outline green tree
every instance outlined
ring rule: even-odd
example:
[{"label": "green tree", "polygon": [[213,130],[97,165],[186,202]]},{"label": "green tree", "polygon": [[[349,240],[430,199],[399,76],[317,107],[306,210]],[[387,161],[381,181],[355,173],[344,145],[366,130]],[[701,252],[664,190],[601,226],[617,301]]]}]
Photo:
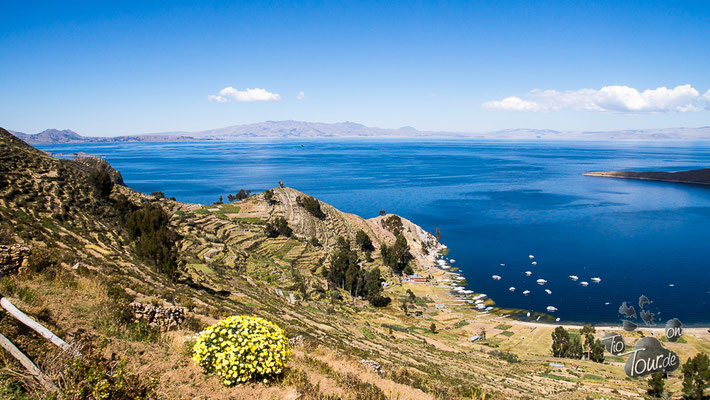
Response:
[{"label": "green tree", "polygon": [[397,237],[394,245],[390,247],[383,245],[381,249],[381,253],[384,264],[391,268],[394,272],[400,274],[403,272],[408,274],[412,271],[409,265],[409,261],[413,259],[413,257],[410,252],[410,248],[404,235],[400,233]]},{"label": "green tree", "polygon": [[267,202],[268,204],[272,205],[276,203],[276,200],[274,199],[273,192],[272,190],[266,190],[264,193],[264,198]]},{"label": "green tree", "polygon": [[399,235],[403,229],[403,225],[402,221],[400,217],[396,215],[390,215],[390,216],[382,220],[382,226],[387,229],[395,235]]},{"label": "green tree", "polygon": [[706,389],[710,383],[710,359],[706,353],[698,353],[695,357],[691,358],[682,366],[683,380],[683,389],[684,399],[689,400],[701,400],[706,398],[704,395]]},{"label": "green tree", "polygon": [[569,345],[570,338],[569,333],[563,326],[559,326],[552,332],[552,351],[554,357],[564,357],[567,349]]},{"label": "green tree", "polygon": [[286,237],[290,237],[293,231],[289,226],[287,220],[281,216],[274,219],[274,221],[267,223],[264,228],[264,231],[267,237],[275,238],[281,235]]},{"label": "green tree", "polygon": [[594,347],[594,340],[595,329],[593,325],[589,324],[585,324],[582,328],[580,332],[584,340],[583,351],[586,355],[587,359],[591,359],[592,348]]},{"label": "green tree", "polygon": [[604,352],[605,352],[605,348],[601,340],[597,339],[596,339],[592,347],[590,355],[590,359],[595,362],[599,363],[603,363],[605,359]]},{"label": "green tree", "polygon": [[363,230],[359,230],[356,235],[356,243],[360,248],[361,250],[366,251],[370,251],[374,250],[374,247],[372,242],[370,238]]},{"label": "green tree", "polygon": [[94,169],[89,175],[88,179],[90,184],[98,196],[102,199],[108,198],[112,191],[114,183],[111,179],[109,174],[106,170],[102,169]]},{"label": "green tree", "polygon": [[173,278],[177,270],[177,250],[175,244],[179,238],[177,234],[169,225],[170,217],[164,209],[157,205],[150,204],[130,213],[128,217],[124,228],[130,240],[135,241],[135,250],[138,256],[151,262],[158,273],[162,273]]},{"label": "green tree", "polygon": [[665,374],[660,373],[652,374],[648,382],[649,387],[647,390],[648,395],[655,398],[659,398],[663,395],[665,386],[664,375]]},{"label": "green tree", "polygon": [[369,298],[379,295],[382,290],[382,284],[381,272],[379,268],[375,267],[366,274],[364,290]]},{"label": "green tree", "polygon": [[430,330],[431,332],[436,334],[437,332],[436,324],[433,321],[430,326]]},{"label": "green tree", "polygon": [[326,216],[321,209],[319,201],[314,198],[310,196],[299,196],[297,199],[297,203],[305,209],[311,214],[315,217],[319,219],[325,219]]},{"label": "green tree", "polygon": [[583,349],[582,342],[579,336],[572,336],[569,342],[568,346],[565,350],[565,357],[570,358],[578,359],[582,358],[583,353]]}]

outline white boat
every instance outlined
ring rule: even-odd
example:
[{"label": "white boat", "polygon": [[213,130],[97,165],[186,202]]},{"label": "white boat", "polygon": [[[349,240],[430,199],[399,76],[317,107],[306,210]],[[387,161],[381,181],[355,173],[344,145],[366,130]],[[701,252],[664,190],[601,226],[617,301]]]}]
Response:
[{"label": "white boat", "polygon": [[457,261],[454,259],[450,259],[449,261],[450,263],[454,263]]},{"label": "white boat", "polygon": [[531,259],[534,259],[534,255],[530,254],[532,255],[529,255],[530,260]]},{"label": "white boat", "polygon": [[537,265],[537,263],[538,262],[534,261],[530,264],[533,265]]},{"label": "white boat", "polygon": [[552,306],[547,306],[547,311],[550,312],[554,312],[558,310],[556,307]]},{"label": "white boat", "polygon": [[476,307],[477,309],[482,310],[486,308],[487,307],[483,304],[478,304]]},{"label": "white boat", "polygon": [[529,317],[531,316],[531,313],[529,312],[527,312],[526,316]]},{"label": "white boat", "polygon": [[559,316],[557,319],[556,317],[556,322],[559,322],[560,320]]},{"label": "white boat", "polygon": [[523,291],[524,296],[525,295],[527,295],[531,292],[528,290],[527,290]]},{"label": "white boat", "polygon": [[525,275],[527,276],[531,276],[532,274],[532,272],[530,271],[525,271]]},{"label": "white boat", "polygon": [[578,276],[574,275],[570,275],[569,278],[574,281],[577,281],[579,279]]},{"label": "white boat", "polygon": [[584,286],[588,286],[589,284],[589,283],[585,281],[581,281],[583,282],[580,282],[580,285]]},{"label": "white boat", "polygon": [[503,267],[506,265],[503,263],[501,263],[500,266]]},{"label": "white boat", "polygon": [[500,280],[502,278],[498,275],[494,275],[493,274],[492,279],[496,280]]},{"label": "white boat", "polygon": [[493,310],[494,307],[490,306],[485,308],[486,311],[490,311]]},{"label": "white boat", "polygon": [[514,292],[516,288],[514,287],[510,287],[509,290],[510,292]]},{"label": "white boat", "polygon": [[592,277],[591,280],[596,283],[597,283],[601,282],[601,278],[597,277]]},{"label": "white boat", "polygon": [[484,303],[484,300],[478,299],[480,300],[476,300],[475,303],[475,304],[479,304]]},{"label": "white boat", "polygon": [[553,294],[552,293],[550,289],[545,289],[545,292],[549,295]]},{"label": "white boat", "polygon": [[538,316],[536,319],[536,321],[540,321],[539,320],[541,317],[542,316]]},{"label": "white boat", "polygon": [[674,287],[675,285],[671,283],[672,284],[667,285],[670,287]]},{"label": "white boat", "polygon": [[539,279],[536,281],[539,285],[543,285],[547,283],[548,282],[544,279]]}]

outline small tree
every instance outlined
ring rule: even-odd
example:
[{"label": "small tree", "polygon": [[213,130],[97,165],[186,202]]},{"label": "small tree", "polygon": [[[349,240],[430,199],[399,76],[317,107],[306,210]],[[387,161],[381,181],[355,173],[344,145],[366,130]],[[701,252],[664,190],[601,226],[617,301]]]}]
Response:
[{"label": "small tree", "polygon": [[94,169],[89,175],[89,182],[92,187],[100,198],[105,199],[111,194],[112,190],[114,184],[110,177],[109,173],[103,169]]},{"label": "small tree", "polygon": [[363,230],[359,230],[356,235],[356,242],[360,249],[364,251],[370,251],[374,250],[374,247],[370,238]]},{"label": "small tree", "polygon": [[272,222],[270,222],[265,225],[264,231],[267,236],[274,238],[280,235],[288,237],[292,236],[292,229],[288,225],[287,220],[283,217],[278,217]]},{"label": "small tree", "polygon": [[584,339],[584,344],[583,348],[585,354],[586,352],[587,359],[591,359],[591,355],[594,344],[594,338],[595,330],[594,326],[590,324],[585,324],[582,328],[580,332]]},{"label": "small tree", "polygon": [[665,385],[664,378],[664,374],[660,373],[652,374],[648,382],[649,387],[647,390],[647,394],[652,397],[656,398],[660,398],[663,394]]},{"label": "small tree", "polygon": [[297,199],[297,203],[305,209],[311,214],[315,217],[319,219],[325,219],[326,215],[321,209],[319,201],[314,198],[310,196],[299,196]]},{"label": "small tree", "polygon": [[386,296],[385,296],[378,295],[370,299],[371,306],[372,305],[379,308],[388,306],[391,302],[391,298]]},{"label": "small tree", "polygon": [[437,240],[441,240],[441,232],[439,228],[435,228],[435,235],[437,239]]},{"label": "small tree", "polygon": [[386,211],[384,210],[380,210],[379,213],[380,216],[382,216],[386,215]]},{"label": "small tree", "polygon": [[410,301],[412,301],[412,302],[416,299],[416,295],[413,293],[411,289],[407,289],[407,292],[406,292],[409,297]]},{"label": "small tree", "polygon": [[437,331],[436,325],[433,321],[430,326],[430,331],[435,334],[437,333]]},{"label": "small tree", "polygon": [[552,332],[552,351],[554,357],[564,357],[568,346],[570,338],[569,333],[564,327],[559,326]]},{"label": "small tree", "polygon": [[272,190],[266,190],[264,193],[264,199],[271,205],[275,204],[276,203],[276,199],[274,199],[273,192]]},{"label": "small tree", "polygon": [[701,400],[705,398],[704,394],[705,390],[710,384],[710,359],[706,353],[698,353],[695,357],[691,358],[682,366],[683,380],[683,392],[685,400]]}]

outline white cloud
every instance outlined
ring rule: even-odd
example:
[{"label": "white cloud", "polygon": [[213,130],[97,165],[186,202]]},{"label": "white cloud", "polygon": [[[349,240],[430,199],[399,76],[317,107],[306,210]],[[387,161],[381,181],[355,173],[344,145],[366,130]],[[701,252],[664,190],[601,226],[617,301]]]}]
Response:
[{"label": "white cloud", "polygon": [[[536,90],[529,92],[525,99],[518,97],[509,97],[499,101],[490,101],[483,104],[484,108],[495,110],[540,112],[545,111],[554,111],[566,109],[604,112],[645,113],[686,112],[701,110],[699,103],[702,98],[697,90],[687,83],[671,89],[664,87],[645,90],[641,92],[634,88],[618,85],[606,86],[599,89],[582,89],[574,91]],[[705,95],[707,108],[710,100],[710,90]]]},{"label": "white cloud", "polygon": [[273,93],[261,88],[256,88],[252,89],[248,88],[245,90],[238,90],[230,86],[223,89],[219,92],[219,95],[209,95],[207,99],[219,102],[226,102],[230,100],[241,102],[264,101],[281,101],[281,97],[278,93]]},{"label": "white cloud", "polygon": [[710,90],[708,90],[703,96],[703,97],[705,101],[705,108],[708,110],[710,110]]},{"label": "white cloud", "polygon": [[302,100],[306,98],[306,96],[304,92],[302,91],[301,90],[297,96],[297,100]]},{"label": "white cloud", "polygon": [[483,104],[484,107],[490,109],[512,111],[544,111],[541,105],[535,102],[531,101],[527,101],[515,96],[511,96],[499,101],[493,101],[487,102]]}]

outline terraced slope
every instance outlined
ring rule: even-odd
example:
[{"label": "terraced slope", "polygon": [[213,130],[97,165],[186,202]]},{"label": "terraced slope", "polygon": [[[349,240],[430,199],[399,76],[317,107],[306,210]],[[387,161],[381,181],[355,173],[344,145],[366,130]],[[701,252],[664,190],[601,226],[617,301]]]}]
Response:
[{"label": "terraced slope", "polygon": [[[492,314],[473,312],[468,305],[454,299],[437,279],[447,279],[443,271],[427,267],[441,247],[434,237],[403,218],[402,231],[410,245],[416,270],[433,277],[429,284],[404,283],[384,267],[377,250],[370,261],[361,250],[357,254],[364,268],[380,267],[388,284],[385,294],[394,300],[387,308],[373,308],[366,300],[343,293],[337,299],[323,276],[338,236],[353,239],[360,228],[370,236],[375,247],[393,243],[396,237],[382,223],[387,216],[366,220],[320,202],[325,218],[317,218],[298,204],[297,197],[306,195],[290,188],[274,188],[271,203],[260,193],[235,203],[207,205],[187,204],[142,194],[116,184],[108,198],[101,198],[91,186],[86,170],[42,154],[0,129],[0,237],[1,241],[25,243],[36,253],[47,251],[50,264],[0,278],[0,292],[69,342],[105,344],[104,357],[125,358],[128,368],[143,378],[155,377],[159,394],[165,398],[405,399],[516,398],[543,399],[638,398],[646,384],[625,379],[618,360],[610,359],[604,364],[573,360],[578,367],[551,368],[549,351],[551,327],[521,325]],[[281,381],[223,388],[213,376],[205,375],[193,364],[182,340],[222,316],[253,313],[278,323],[290,337],[303,337],[303,343],[295,346],[295,358]],[[170,226],[180,235],[177,247],[178,274],[170,278],[140,257],[125,231],[123,207],[127,201],[135,205],[157,205],[170,212]],[[188,321],[180,331],[155,334],[124,318],[128,300],[184,307],[188,309]],[[11,338],[41,366],[50,366],[56,355],[41,340],[0,315],[0,332]],[[11,374],[19,368],[6,356],[0,359],[0,392],[18,387],[24,398],[42,398],[43,392],[34,392],[31,382]],[[684,357],[708,347],[707,337],[688,335],[686,343],[667,344]],[[264,225],[284,216],[294,233],[291,237],[266,237]],[[501,350],[517,354],[522,362],[508,363],[490,351]],[[360,364],[361,360],[376,360],[383,368],[379,373]],[[468,338],[485,328],[488,339],[472,344]],[[52,376],[62,382],[61,370]],[[309,243],[315,236],[321,245]],[[429,330],[434,322],[438,332]]]}]

